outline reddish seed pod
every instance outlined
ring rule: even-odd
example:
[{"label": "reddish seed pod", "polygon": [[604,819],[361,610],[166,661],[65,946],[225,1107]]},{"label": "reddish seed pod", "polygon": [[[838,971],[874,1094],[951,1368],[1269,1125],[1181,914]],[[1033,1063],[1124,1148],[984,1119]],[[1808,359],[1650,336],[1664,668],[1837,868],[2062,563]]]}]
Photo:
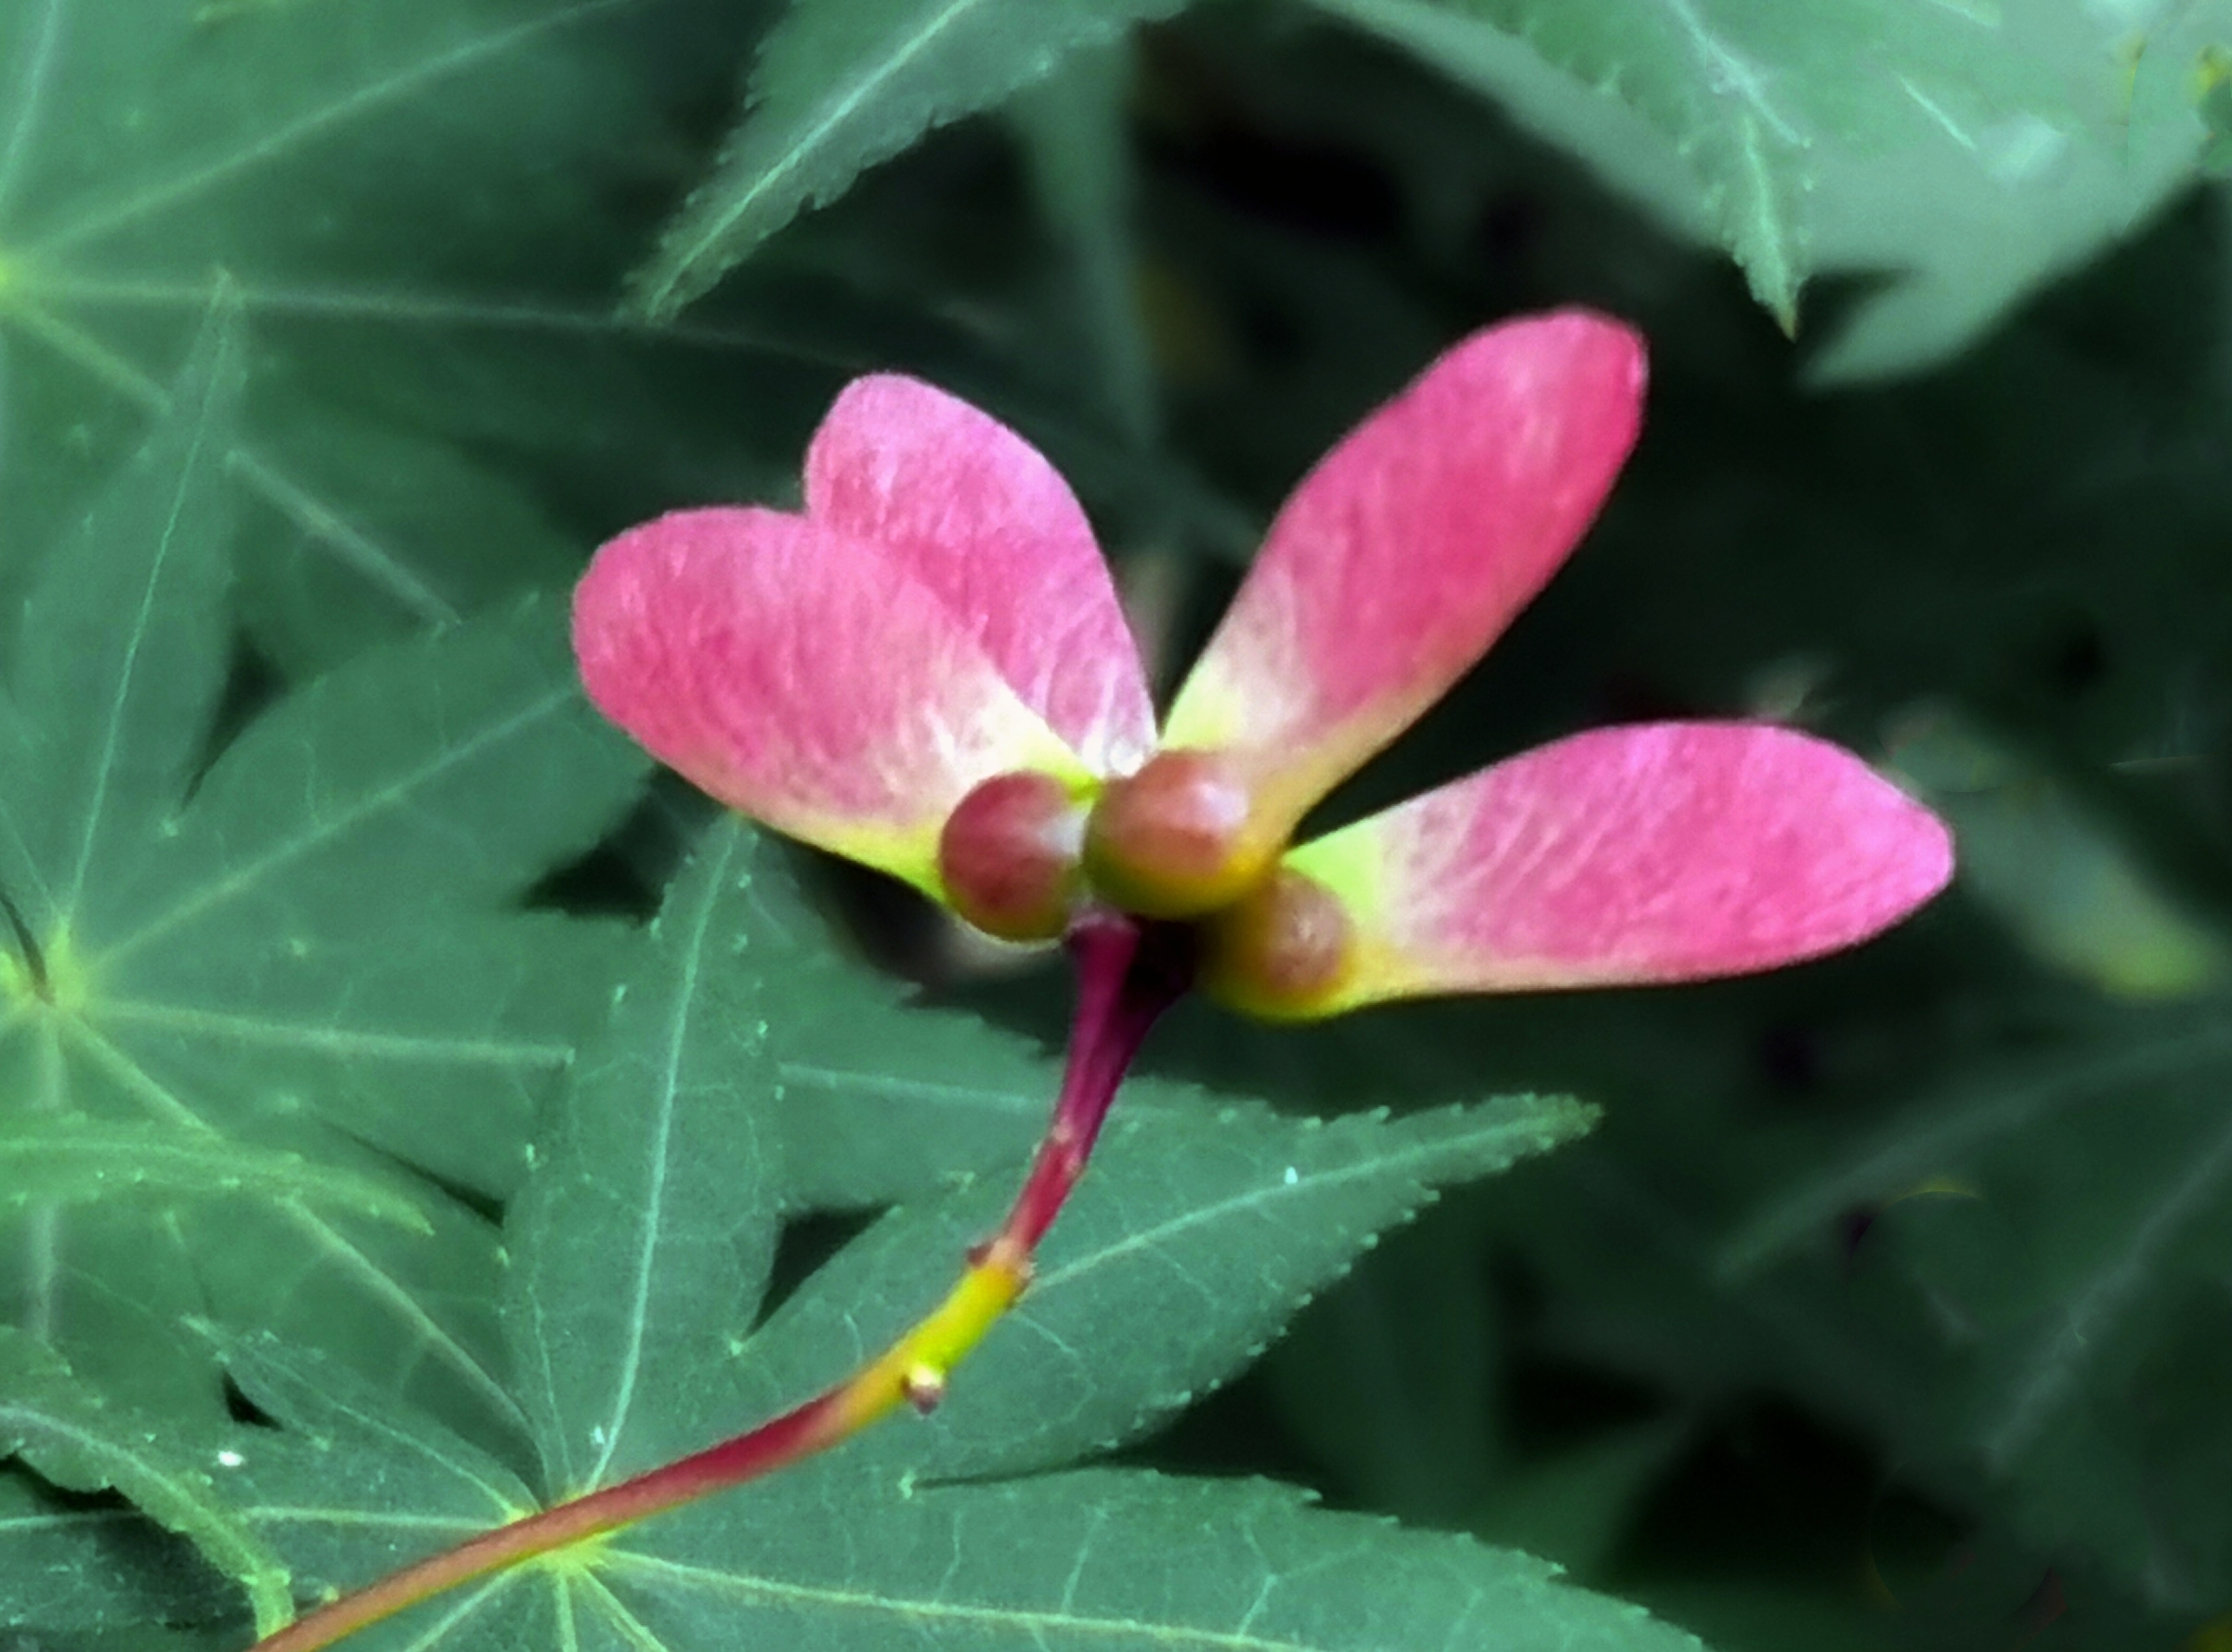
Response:
[{"label": "reddish seed pod", "polygon": [[1338,898],[1322,885],[1300,873],[1281,866],[1240,901],[1216,914],[1203,924],[1203,956],[1199,981],[1206,993],[1229,1007],[1268,1021],[1307,1020],[1319,1012],[1347,978],[1354,963],[1354,928]]},{"label": "reddish seed pod", "polygon": [[985,780],[965,796],[941,830],[937,866],[948,900],[963,918],[989,934],[1016,943],[1057,939],[1064,930],[1079,880],[1078,869],[1085,818],[1084,803],[1052,774],[1018,771]]},{"label": "reddish seed pod", "polygon": [[1088,823],[1084,852],[1087,874],[1098,892],[1116,907],[1136,916],[1162,919],[1195,918],[1236,900],[1260,877],[1269,857],[1265,848],[1249,841],[1250,799],[1247,788],[1224,759],[1214,753],[1179,750],[1158,753],[1133,775],[1108,783]]}]

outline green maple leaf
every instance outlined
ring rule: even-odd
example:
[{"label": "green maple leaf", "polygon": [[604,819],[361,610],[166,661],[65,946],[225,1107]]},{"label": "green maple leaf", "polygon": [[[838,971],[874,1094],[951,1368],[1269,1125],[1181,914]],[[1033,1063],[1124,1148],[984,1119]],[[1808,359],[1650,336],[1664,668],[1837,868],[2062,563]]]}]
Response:
[{"label": "green maple leaf", "polygon": [[664,318],[679,311],[800,212],[842,195],[860,172],[912,145],[930,128],[996,106],[1051,72],[1064,59],[1119,39],[1136,22],[1175,15],[1186,0],[797,0],[769,33],[753,70],[746,114],[732,132],[711,174],[681,208],[633,283],[633,303],[643,314]]},{"label": "green maple leaf", "polygon": [[1574,151],[1665,222],[1724,245],[1743,267],[1756,297],[1795,332],[1802,285],[1830,269],[1901,277],[1858,312],[1820,366],[1833,375],[1884,373],[1951,355],[2036,285],[2123,234],[2197,174],[2206,131],[2190,95],[2171,87],[2225,14],[2214,5],[2147,8],[2163,19],[2150,33],[2097,8],[2043,0],[1872,0],[1810,7],[1776,0],[1608,0],[1578,7],[1553,0],[1312,0],[1318,8],[1387,38],[1505,103],[1519,120]]},{"label": "green maple leaf", "polygon": [[[1381,1231],[1416,1210],[1437,1183],[1495,1172],[1587,1126],[1589,1112],[1571,1102],[1519,1099],[1408,1120],[1285,1121],[1257,1107],[1168,1106],[1124,1119],[1044,1253],[1038,1284],[929,1422],[904,1422],[795,1470],[428,1602],[353,1643],[437,1649],[551,1644],[712,1648],[754,1640],[836,1647],[888,1645],[895,1634],[972,1647],[1158,1644],[1236,1652],[1472,1644],[1604,1652],[1673,1652],[1697,1644],[1631,1607],[1565,1585],[1528,1556],[1313,1509],[1292,1490],[1076,1466],[1229,1374]],[[506,1325],[541,1459],[530,1479],[306,1352],[265,1337],[230,1344],[236,1380],[287,1429],[243,1434],[228,1486],[244,1520],[279,1552],[313,1599],[570,1491],[606,1483],[717,1437],[833,1378],[927,1306],[1009,1192],[1007,1175],[901,1205],[810,1281],[761,1329],[753,1322],[783,1204],[777,1036],[754,1007],[783,951],[759,948],[747,827],[723,824],[676,884],[600,1040],[588,1047],[513,1217]],[[0,1554],[54,1551],[0,1516]],[[80,1531],[88,1617],[105,1571]],[[81,1613],[48,1594],[45,1622],[67,1632]],[[191,1605],[190,1574],[172,1580],[174,1609]]]},{"label": "green maple leaf", "polygon": [[[78,1383],[52,1352],[11,1328],[0,1326],[0,1449],[16,1453],[49,1484],[81,1492],[120,1490],[150,1517],[187,1536],[212,1565],[240,1580],[248,1594],[260,1633],[285,1622],[289,1601],[287,1570],[254,1530],[216,1495],[211,1470],[222,1470],[225,1450],[214,1428],[196,1431],[176,1427],[170,1421],[132,1414]],[[28,1518],[19,1512],[0,1512],[0,1524]],[[56,1577],[51,1565],[26,1575]],[[40,1614],[35,1601],[28,1616]]]},{"label": "green maple leaf", "polygon": [[[625,520],[680,490],[674,471],[734,459],[737,378],[792,364],[807,344],[710,325],[659,336],[612,314],[623,252],[646,231],[626,215],[623,186],[653,167],[668,138],[662,98],[682,100],[735,25],[709,7],[694,13],[663,0],[21,0],[0,8],[0,352],[7,449],[0,475],[0,517],[37,543],[53,537],[75,499],[163,408],[166,387],[222,268],[255,331],[249,393],[229,462],[243,487],[242,605],[263,644],[289,664],[332,664],[372,638],[450,621],[570,568],[583,536],[556,525],[531,467],[594,451],[623,498],[590,506],[602,525]],[[686,431],[674,386],[710,358],[727,375],[718,416]],[[0,563],[0,592],[20,594],[19,571]]]},{"label": "green maple leaf", "polygon": [[581,702],[555,612],[525,608],[373,654],[268,706],[211,760],[210,739],[230,661],[228,454],[241,372],[234,311],[220,305],[143,450],[37,567],[8,649],[0,722],[0,1315],[52,1343],[86,1383],[181,1421],[221,1415],[216,1368],[188,1316],[289,1328],[441,1403],[503,1420],[511,1401],[492,1370],[494,1228],[437,1181],[493,1201],[516,1183],[537,1100],[568,1058],[576,1019],[609,978],[610,939],[599,927],[515,909],[518,893],[551,865],[587,847],[633,795],[644,763]]},{"label": "green maple leaf", "polygon": [[[810,1211],[868,1209],[922,1196],[981,1174],[1018,1170],[1061,1079],[1059,1057],[967,1011],[926,1006],[911,989],[846,956],[788,873],[781,845],[755,837],[737,845],[738,926],[751,940],[754,1017],[764,1023],[769,1059],[784,1100],[773,1117],[781,1143],[775,1162],[783,1208]],[[1129,1117],[1199,1108],[1199,1099],[1165,1086],[1131,1086],[1123,1112]]]},{"label": "green maple leaf", "polygon": [[[2058,1050],[2046,1058],[1983,1067],[1827,1144],[1802,1165],[1787,1165],[1719,1246],[1715,1288],[1741,1282],[1748,1295],[1824,1295],[1831,1268],[1854,1304],[1830,1334],[1872,1350],[1875,1379],[1832,1403],[1899,1419],[1906,1440],[1944,1476],[1989,1489],[2005,1501],[2018,1529],[2043,1547],[2082,1541],[2109,1569],[2165,1603],[2199,1608],[2232,1587],[2232,1517],[2217,1496],[2212,1464],[2231,1437],[2218,1401],[2232,1367],[2232,1339],[2213,1285],[2232,1258],[2232,1130],[2222,1101],[2232,1074],[2232,1028],[2221,1008],[2106,1007],[2069,1002]],[[1854,1211],[1872,1215],[1865,1235],[1841,1261],[1821,1241]]]}]

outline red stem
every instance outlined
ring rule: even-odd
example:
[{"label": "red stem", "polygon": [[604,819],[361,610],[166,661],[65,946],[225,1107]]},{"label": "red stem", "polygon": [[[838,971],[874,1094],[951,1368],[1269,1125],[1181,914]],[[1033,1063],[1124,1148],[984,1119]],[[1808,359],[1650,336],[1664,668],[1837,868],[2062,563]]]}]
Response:
[{"label": "red stem", "polygon": [[1077,969],[1078,999],[1061,1092],[1029,1173],[998,1236],[972,1255],[970,1267],[947,1300],[880,1356],[818,1396],[742,1435],[615,1485],[567,1501],[413,1563],[353,1593],[329,1603],[259,1642],[250,1652],[314,1652],[452,1588],[745,1483],[840,1443],[906,1402],[934,1403],[947,1374],[1020,1295],[1029,1277],[1032,1255],[1079,1179],[1129,1064],[1155,1021],[1191,983],[1191,956],[1186,936],[1112,914],[1088,913],[1074,925],[1067,942]]},{"label": "red stem", "polygon": [[1077,971],[1078,996],[1064,1084],[1048,1129],[999,1237],[1027,1255],[1035,1250],[1079,1179],[1130,1063],[1153,1023],[1192,983],[1191,935],[1167,928],[1142,928],[1136,921],[1115,915],[1088,913],[1073,925],[1067,943]]}]

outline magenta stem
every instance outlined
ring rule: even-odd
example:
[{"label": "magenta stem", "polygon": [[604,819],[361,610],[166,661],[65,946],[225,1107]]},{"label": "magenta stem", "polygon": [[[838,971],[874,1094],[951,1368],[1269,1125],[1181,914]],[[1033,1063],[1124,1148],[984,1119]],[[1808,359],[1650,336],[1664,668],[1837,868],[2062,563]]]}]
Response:
[{"label": "magenta stem", "polygon": [[352,1593],[328,1603],[255,1644],[250,1652],[314,1652],[457,1586],[675,1508],[803,1459],[846,1437],[842,1415],[853,1383],[849,1380],[741,1436],[608,1488],[567,1502],[474,1537],[462,1544],[409,1565]]},{"label": "magenta stem", "polygon": [[1033,1253],[1079,1180],[1125,1075],[1151,1025],[1191,984],[1191,953],[1183,932],[1142,926],[1118,915],[1090,913],[1074,924],[1067,943],[1077,970],[1078,999],[1062,1086],[1046,1135],[999,1236],[977,1252],[952,1295],[885,1352],[818,1396],[747,1432],[619,1484],[564,1502],[414,1563],[314,1611],[256,1644],[250,1652],[315,1652],[450,1589],[762,1476],[842,1442],[909,1399],[920,1401],[925,1372],[942,1388],[945,1373],[970,1351],[1025,1287]]},{"label": "magenta stem", "polygon": [[1034,1252],[1080,1178],[1123,1080],[1152,1025],[1192,984],[1191,936],[1167,928],[1143,928],[1135,920],[1112,914],[1089,913],[1074,923],[1066,942],[1077,969],[1078,996],[1064,1081],[1051,1121],[999,1237],[1027,1255]]}]

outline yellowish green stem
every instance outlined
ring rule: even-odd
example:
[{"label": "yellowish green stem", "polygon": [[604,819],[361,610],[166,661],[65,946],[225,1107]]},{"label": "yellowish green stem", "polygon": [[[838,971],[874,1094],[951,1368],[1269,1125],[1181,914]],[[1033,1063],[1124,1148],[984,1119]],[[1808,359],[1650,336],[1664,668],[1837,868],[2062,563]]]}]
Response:
[{"label": "yellowish green stem", "polygon": [[256,1644],[251,1652],[316,1652],[463,1583],[596,1538],[773,1472],[846,1440],[907,1403],[927,1411],[941,1399],[950,1374],[1025,1293],[1037,1244],[1077,1184],[1122,1078],[1151,1024],[1191,981],[1186,946],[1124,918],[1096,915],[1075,926],[1068,941],[1078,969],[1079,1000],[1061,1095],[1029,1174],[999,1235],[972,1254],[964,1274],[942,1304],[881,1353],[842,1382],[757,1428],[628,1480],[555,1505],[415,1563],[320,1607]]}]

